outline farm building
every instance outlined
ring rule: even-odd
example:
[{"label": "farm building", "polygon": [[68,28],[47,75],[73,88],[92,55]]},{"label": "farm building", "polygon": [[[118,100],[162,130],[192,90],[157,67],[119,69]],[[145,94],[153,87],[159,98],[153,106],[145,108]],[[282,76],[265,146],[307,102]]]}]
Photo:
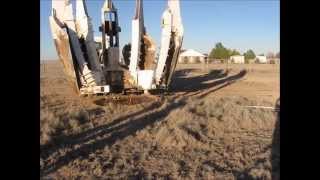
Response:
[{"label": "farm building", "polygon": [[256,56],[256,61],[259,63],[267,63],[267,59],[266,56]]},{"label": "farm building", "polygon": [[204,63],[206,61],[207,57],[207,56],[203,54],[192,49],[188,49],[188,50],[181,51],[180,55],[179,56],[178,62],[181,63],[199,63],[197,62]]},{"label": "farm building", "polygon": [[233,55],[235,56],[230,56],[230,59],[229,60],[231,63],[244,64],[245,62],[244,56],[240,55]]},{"label": "farm building", "polygon": [[256,59],[255,58],[253,59],[248,59],[244,62],[247,64],[255,64],[256,63]]}]

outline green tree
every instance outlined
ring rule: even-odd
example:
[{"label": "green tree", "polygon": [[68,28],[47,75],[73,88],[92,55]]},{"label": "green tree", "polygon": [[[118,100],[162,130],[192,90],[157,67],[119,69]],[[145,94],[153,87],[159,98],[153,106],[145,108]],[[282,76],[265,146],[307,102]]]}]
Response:
[{"label": "green tree", "polygon": [[224,45],[220,42],[215,45],[215,48],[212,49],[209,55],[210,58],[221,59],[228,59],[229,57],[229,50],[223,46]]},{"label": "green tree", "polygon": [[240,51],[239,53],[238,51],[234,49],[232,51],[231,49],[227,51],[229,51],[229,57],[235,55],[240,55]]},{"label": "green tree", "polygon": [[253,50],[249,49],[248,51],[244,53],[244,56],[246,60],[253,59],[256,57],[255,52],[254,54]]},{"label": "green tree", "polygon": [[122,50],[123,58],[126,65],[127,66],[129,66],[130,62],[131,50],[131,43],[129,43],[125,45]]}]

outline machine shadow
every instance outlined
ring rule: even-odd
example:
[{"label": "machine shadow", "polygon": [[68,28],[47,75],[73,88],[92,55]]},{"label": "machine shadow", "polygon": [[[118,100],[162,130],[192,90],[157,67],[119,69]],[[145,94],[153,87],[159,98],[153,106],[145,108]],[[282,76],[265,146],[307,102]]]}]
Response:
[{"label": "machine shadow", "polygon": [[[41,155],[40,153],[41,158],[46,159],[59,150],[64,147],[69,147],[73,148],[76,144],[81,146],[77,149],[73,150],[58,158],[57,162],[44,166],[40,171],[40,175],[44,176],[59,169],[59,168],[80,157],[85,158],[90,154],[96,152],[97,150],[105,148],[105,146],[111,146],[116,142],[136,133],[137,132],[154,123],[163,120],[172,110],[186,106],[186,98],[190,96],[182,96],[182,98],[177,98],[181,96],[178,96],[164,103],[157,101],[142,110],[113,120],[109,123],[86,131],[72,136],[62,136],[53,143],[41,146],[40,149]],[[215,91],[231,84],[245,75],[247,71],[243,70],[237,74],[225,78],[229,73],[222,70],[214,70],[206,75],[197,77],[192,77],[192,81],[197,84],[191,87],[186,86],[179,90],[188,91],[192,92],[206,89],[206,91],[199,96],[205,96]],[[187,71],[193,71],[191,70],[176,71],[176,78],[182,77],[178,83],[183,83],[189,82],[190,83],[188,78],[182,78]],[[210,80],[218,79],[219,78],[224,78],[208,84],[200,84],[203,82]],[[89,144],[85,144],[102,136],[107,136],[107,137],[97,140]],[[161,111],[154,111],[160,107]],[[223,84],[217,88],[214,87]],[[147,112],[153,111],[152,114]],[[142,114],[146,113],[146,115]]]},{"label": "machine shadow", "polygon": [[176,92],[193,93],[191,96],[199,95],[198,98],[202,98],[208,95],[213,92],[230,85],[236,82],[245,76],[247,72],[245,69],[234,75],[228,76],[229,72],[230,71],[221,69],[215,70],[211,70],[208,74],[196,76],[194,77],[187,77],[186,74],[191,72],[195,70],[196,69],[187,69],[185,70],[181,70],[176,72],[174,78],[174,84],[171,88],[171,92]]},{"label": "machine shadow", "polygon": [[[236,82],[242,78],[247,74],[247,70],[241,70],[240,72],[234,75],[226,77],[226,78],[218,80],[206,85],[206,89],[207,89],[203,94],[202,92],[200,96],[199,94],[199,98],[203,98],[211,93],[223,88],[232,84]],[[216,88],[211,88],[220,85],[222,85]]]},{"label": "machine shadow", "polygon": [[[110,124],[105,125],[92,129],[88,131],[75,136],[69,137],[69,141],[73,144],[83,145],[77,149],[71,151],[67,153],[61,157],[54,163],[47,165],[40,170],[40,176],[44,176],[59,169],[59,168],[80,157],[87,158],[89,154],[93,153],[100,149],[104,149],[106,145],[107,146],[112,146],[116,142],[136,133],[138,131],[142,130],[147,126],[164,119],[170,111],[181,107],[187,104],[184,98],[178,100],[174,100],[165,104],[163,110],[153,112],[150,114],[145,115],[141,117],[136,117],[138,114],[142,113],[137,111],[135,118],[125,122],[126,123],[118,124],[123,120],[133,116],[132,114],[128,116],[115,120]],[[99,136],[107,136],[107,137],[95,141],[89,144],[84,143],[89,142],[97,138]],[[146,108],[142,111],[146,113]],[[158,108],[159,104],[155,107]]]},{"label": "machine shadow", "polygon": [[118,118],[113,120],[109,123],[98,127],[87,130],[78,134],[68,136],[62,135],[58,137],[53,141],[47,144],[43,145],[40,146],[40,154],[41,158],[45,159],[51,155],[56,152],[62,147],[70,147],[88,141],[106,133],[107,132],[109,132],[109,128],[113,126],[115,126],[128,119],[134,117],[136,117],[148,111],[151,111],[159,107],[162,104],[159,102],[155,102],[141,110]]},{"label": "machine shadow", "polygon": [[206,84],[205,82],[222,78],[226,77],[228,75],[228,71],[224,71],[223,69],[213,70],[209,71],[209,73],[202,75],[191,77],[187,77],[188,74],[196,71],[199,69],[183,69],[181,70],[177,70],[173,75],[172,81],[171,90],[173,92],[193,92],[209,88],[211,83],[210,84]]},{"label": "machine shadow", "polygon": [[275,125],[275,129],[273,133],[272,147],[270,159],[272,167],[272,179],[275,180],[279,180],[280,178],[280,99],[278,99],[276,104],[275,109],[278,109],[277,117]]}]

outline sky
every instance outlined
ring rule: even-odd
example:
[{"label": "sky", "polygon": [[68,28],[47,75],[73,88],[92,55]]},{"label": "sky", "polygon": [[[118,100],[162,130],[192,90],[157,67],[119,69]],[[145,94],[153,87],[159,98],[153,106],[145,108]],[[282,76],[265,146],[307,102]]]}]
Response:
[{"label": "sky", "polygon": [[[181,15],[184,28],[184,37],[182,49],[193,49],[203,53],[209,53],[217,42],[221,42],[226,48],[237,49],[241,54],[251,48],[257,54],[272,52],[277,53],[280,49],[280,0],[180,0]],[[51,14],[51,0],[40,0],[40,60],[47,60],[58,59],[55,47],[53,41],[49,24],[49,17]],[[160,47],[161,29],[160,24],[162,14],[166,7],[168,1],[162,0],[144,0],[143,3],[145,26],[148,32],[156,43],[158,50]],[[114,5],[118,10],[119,21],[121,29],[120,36],[120,47],[131,41],[131,21],[134,14],[135,4],[135,0],[113,0]],[[92,20],[95,36],[101,35],[97,28],[100,26],[100,10],[105,0],[86,0],[89,15]]]}]

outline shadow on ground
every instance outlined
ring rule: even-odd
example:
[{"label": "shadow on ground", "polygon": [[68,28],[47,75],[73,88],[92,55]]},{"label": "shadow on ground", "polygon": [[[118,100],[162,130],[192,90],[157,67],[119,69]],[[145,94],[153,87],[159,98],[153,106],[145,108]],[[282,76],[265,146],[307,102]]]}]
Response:
[{"label": "shadow on ground", "polygon": [[[165,107],[159,111],[137,118],[136,115],[143,113],[139,112],[134,115],[130,115],[131,120],[119,125],[117,124],[121,121],[130,117],[126,117],[115,120],[109,124],[98,127],[72,137],[67,140],[71,142],[71,144],[83,144],[80,148],[71,151],[67,153],[63,156],[59,158],[55,163],[47,166],[41,169],[41,177],[56,170],[74,160],[79,157],[83,158],[87,158],[89,154],[93,153],[98,150],[102,149],[106,146],[111,146],[117,141],[124,139],[126,137],[134,134],[138,131],[166,117],[167,114],[171,111],[185,105],[185,100],[181,98],[181,100],[173,102],[168,105],[164,104]],[[101,136],[106,136],[108,137],[97,140],[90,144],[84,144]],[[143,112],[147,112],[144,108]]]},{"label": "shadow on ground", "polygon": [[209,73],[202,75],[190,77],[188,77],[188,74],[198,71],[198,69],[185,69],[181,70],[178,70],[174,73],[172,82],[171,91],[174,92],[193,92],[209,88],[213,85],[211,83],[207,83],[205,82],[215,80],[217,79],[226,77],[228,75],[228,71],[222,70],[224,69],[213,70],[209,71]]},{"label": "shadow on ground", "polygon": [[[97,127],[91,129],[76,135],[60,137],[55,143],[45,145],[40,147],[41,155],[40,153],[41,158],[46,159],[56,152],[58,152],[60,148],[71,147],[72,149],[52,163],[46,165],[40,169],[40,175],[43,176],[55,171],[71,162],[79,157],[83,158],[87,158],[90,154],[102,149],[106,146],[111,146],[118,141],[120,141],[129,136],[132,135],[148,126],[164,119],[173,109],[181,108],[186,105],[186,100],[187,96],[181,98],[176,97],[164,102],[155,102],[142,110],[119,118],[114,120],[110,123]],[[207,90],[198,97],[203,97],[215,91],[235,82],[246,74],[246,70],[243,70],[237,74],[227,77],[228,73],[221,70],[214,70],[207,74],[208,75],[193,77],[184,77],[185,70],[176,72],[174,81],[176,86],[172,88],[174,92],[184,91],[185,92],[194,92],[203,90]],[[210,83],[203,84],[205,81],[217,80]],[[76,149],[73,147],[78,144],[80,147]],[[223,79],[215,80],[222,77]],[[192,84],[192,86],[188,86],[188,84]],[[218,85],[222,85],[217,88]]]},{"label": "shadow on ground", "polygon": [[279,180],[280,178],[280,99],[278,99],[275,108],[279,110],[277,115],[277,119],[275,125],[275,129],[273,135],[272,148],[270,160],[272,164],[272,179],[275,180]]},{"label": "shadow on ground", "polygon": [[176,92],[193,93],[192,96],[199,95],[199,98],[203,98],[209,94],[234,83],[245,76],[247,72],[246,70],[242,70],[238,73],[234,75],[228,76],[229,72],[228,70],[219,69],[217,70],[212,70],[208,73],[204,75],[202,75],[190,77],[187,76],[188,73],[195,71],[195,69],[183,69],[185,70],[180,70],[175,72],[173,79],[174,84],[172,84],[171,89],[172,92]]}]

